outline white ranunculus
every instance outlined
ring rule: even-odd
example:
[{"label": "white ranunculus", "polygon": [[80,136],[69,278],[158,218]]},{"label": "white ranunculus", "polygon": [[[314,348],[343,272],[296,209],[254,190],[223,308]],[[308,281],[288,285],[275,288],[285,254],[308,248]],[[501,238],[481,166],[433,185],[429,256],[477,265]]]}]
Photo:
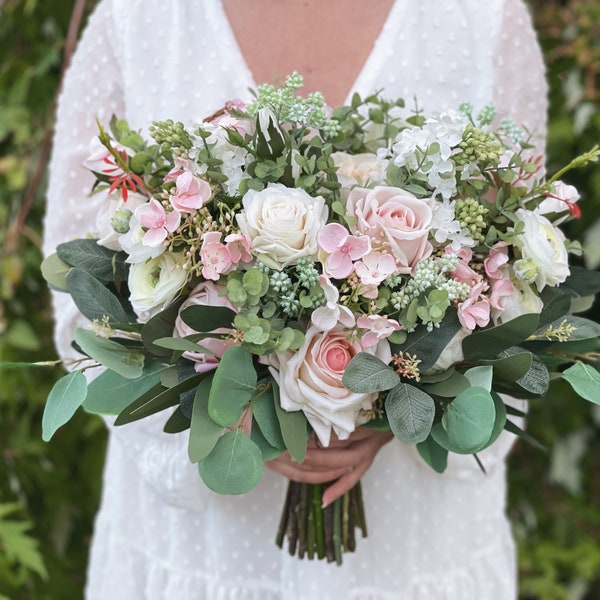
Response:
[{"label": "white ranunculus", "polygon": [[348,340],[348,333],[342,324],[326,332],[313,325],[307,329],[303,346],[296,352],[290,352],[276,355],[276,360],[271,362],[270,370],[279,385],[281,407],[288,412],[302,410],[323,445],[328,446],[332,428],[339,439],[347,439],[357,426],[365,422],[364,411],[372,408],[372,403],[377,397],[378,393],[353,393],[342,385],[343,372],[351,358],[360,352],[367,352],[375,355],[386,363],[391,362],[391,354],[388,342],[384,339],[371,348],[362,348],[359,340]]},{"label": "white ranunculus", "polygon": [[533,264],[538,270],[534,282],[539,292],[547,285],[556,286],[564,282],[570,273],[568,262],[568,254],[565,244],[565,235],[545,217],[539,214],[521,208],[515,213],[524,226],[524,231],[517,237],[516,244],[520,249],[523,259]]},{"label": "white ranunculus", "polygon": [[318,256],[317,234],[326,223],[328,210],[323,198],[319,196],[314,198],[302,189],[289,188],[281,184],[271,184],[262,191],[249,190],[243,198],[243,210],[236,216],[241,232],[251,238],[251,252],[271,268],[279,269],[297,262],[300,258],[307,257],[316,260]]},{"label": "white ranunculus", "polygon": [[130,269],[128,281],[130,292],[130,302],[140,322],[145,322],[151,317],[162,310],[175,299],[186,284],[188,279],[188,272],[182,267],[183,257],[179,254],[165,252],[159,256],[140,263],[133,264]]},{"label": "white ranunculus", "polygon": [[439,372],[444,371],[453,365],[464,360],[464,356],[462,348],[462,342],[466,336],[473,332],[465,328],[462,328],[454,335],[444,348],[434,365],[429,371],[432,372]]},{"label": "white ranunculus", "polygon": [[96,232],[98,236],[98,244],[115,251],[121,251],[122,247],[120,241],[120,237],[129,230],[128,216],[130,217],[137,207],[147,203],[148,198],[138,193],[133,192],[129,192],[127,202],[123,201],[120,191],[116,191],[111,194],[107,194],[97,215],[96,222]]}]

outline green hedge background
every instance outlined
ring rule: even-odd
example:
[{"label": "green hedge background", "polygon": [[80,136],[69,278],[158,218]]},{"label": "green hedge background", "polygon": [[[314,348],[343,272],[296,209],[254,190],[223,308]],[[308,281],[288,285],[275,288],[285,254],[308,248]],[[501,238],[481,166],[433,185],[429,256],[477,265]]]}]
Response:
[{"label": "green hedge background", "polygon": [[[45,169],[49,150],[55,94],[59,84],[64,55],[68,56],[95,0],[0,0],[0,362],[54,359],[48,294],[39,272],[41,223],[44,207]],[[106,438],[100,419],[80,414],[47,445],[41,441],[41,417],[46,394],[61,372],[58,368],[0,370],[0,600],[72,600],[81,598],[93,517],[98,504]],[[565,388],[543,402],[531,402],[529,431],[548,446],[546,454],[520,442],[510,458],[509,511],[518,545],[521,600],[592,600],[600,598],[600,478],[593,476],[600,471],[600,412],[577,400]],[[552,95],[548,153],[549,169],[600,142],[600,4],[595,0],[529,0],[547,63]],[[573,173],[569,180],[582,191],[584,216],[570,231],[588,246],[589,264],[596,269],[600,262],[600,164]],[[596,306],[591,315],[598,321],[600,311]]]}]

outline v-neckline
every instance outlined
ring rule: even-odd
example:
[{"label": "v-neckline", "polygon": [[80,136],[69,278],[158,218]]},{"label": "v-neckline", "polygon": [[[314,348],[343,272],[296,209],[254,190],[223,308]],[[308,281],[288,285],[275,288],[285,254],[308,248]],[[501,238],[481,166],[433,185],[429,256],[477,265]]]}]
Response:
[{"label": "v-neckline", "polygon": [[[361,84],[368,74],[372,76],[374,65],[376,61],[378,48],[382,46],[391,29],[390,25],[394,17],[398,4],[398,0],[394,0],[391,5],[387,14],[369,52],[345,97],[344,104],[349,104],[355,92],[361,88]],[[240,63],[246,72],[250,88],[256,89],[260,82],[257,81],[248,61],[242,50],[226,11],[222,0],[217,0],[218,8],[221,14],[221,18],[225,25],[225,33],[230,39],[230,44],[234,51],[237,55]]]}]

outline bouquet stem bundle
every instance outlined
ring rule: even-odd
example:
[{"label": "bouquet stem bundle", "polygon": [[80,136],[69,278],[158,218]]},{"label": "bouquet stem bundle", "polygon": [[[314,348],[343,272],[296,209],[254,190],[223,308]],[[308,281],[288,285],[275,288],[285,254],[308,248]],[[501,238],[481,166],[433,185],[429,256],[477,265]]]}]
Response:
[{"label": "bouquet stem bundle", "polygon": [[283,549],[284,541],[287,539],[289,553],[302,559],[306,556],[310,560],[316,558],[342,564],[342,553],[353,552],[356,547],[355,529],[362,531],[362,537],[367,537],[367,529],[360,481],[341,497],[324,508],[322,504],[322,494],[329,484],[309,484],[290,481],[288,487],[276,539],[277,546]]}]

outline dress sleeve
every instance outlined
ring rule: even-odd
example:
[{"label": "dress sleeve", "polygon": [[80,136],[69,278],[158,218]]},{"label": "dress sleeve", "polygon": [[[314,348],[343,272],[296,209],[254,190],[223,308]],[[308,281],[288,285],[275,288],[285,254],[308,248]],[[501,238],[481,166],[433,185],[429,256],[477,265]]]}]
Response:
[{"label": "dress sleeve", "polygon": [[[89,195],[94,181],[93,175],[82,165],[89,153],[90,142],[98,135],[97,121],[106,125],[112,115],[123,116],[126,112],[126,101],[119,62],[118,30],[113,18],[112,0],[102,0],[90,18],[65,77],[57,109],[53,151],[50,163],[43,251],[46,256],[54,252],[58,244],[94,233],[97,215],[103,195]],[[128,469],[136,469],[144,482],[160,495],[165,503],[194,510],[203,510],[208,492],[188,458],[186,436],[165,434],[161,429],[166,416],[162,413],[121,428],[111,426],[112,419],[105,419],[110,430],[112,444],[118,446],[127,458]],[[71,347],[74,329],[88,325],[67,293],[52,292],[55,320],[55,342],[58,353],[64,359],[81,358]],[[100,371],[94,369],[91,377]]]},{"label": "dress sleeve", "polygon": [[[57,245],[63,242],[86,236],[94,232],[96,216],[101,198],[90,194],[94,180],[92,174],[82,166],[88,155],[90,143],[98,133],[96,119],[103,123],[108,122],[113,114],[123,114],[124,104],[119,66],[114,48],[112,15],[110,1],[103,0],[91,16],[64,79],[57,108],[53,150],[50,162],[45,222],[43,252],[45,256],[55,252]],[[73,330],[86,322],[67,294],[54,292],[52,296],[55,314],[55,343],[60,356],[65,359],[78,356],[70,347]]]}]

